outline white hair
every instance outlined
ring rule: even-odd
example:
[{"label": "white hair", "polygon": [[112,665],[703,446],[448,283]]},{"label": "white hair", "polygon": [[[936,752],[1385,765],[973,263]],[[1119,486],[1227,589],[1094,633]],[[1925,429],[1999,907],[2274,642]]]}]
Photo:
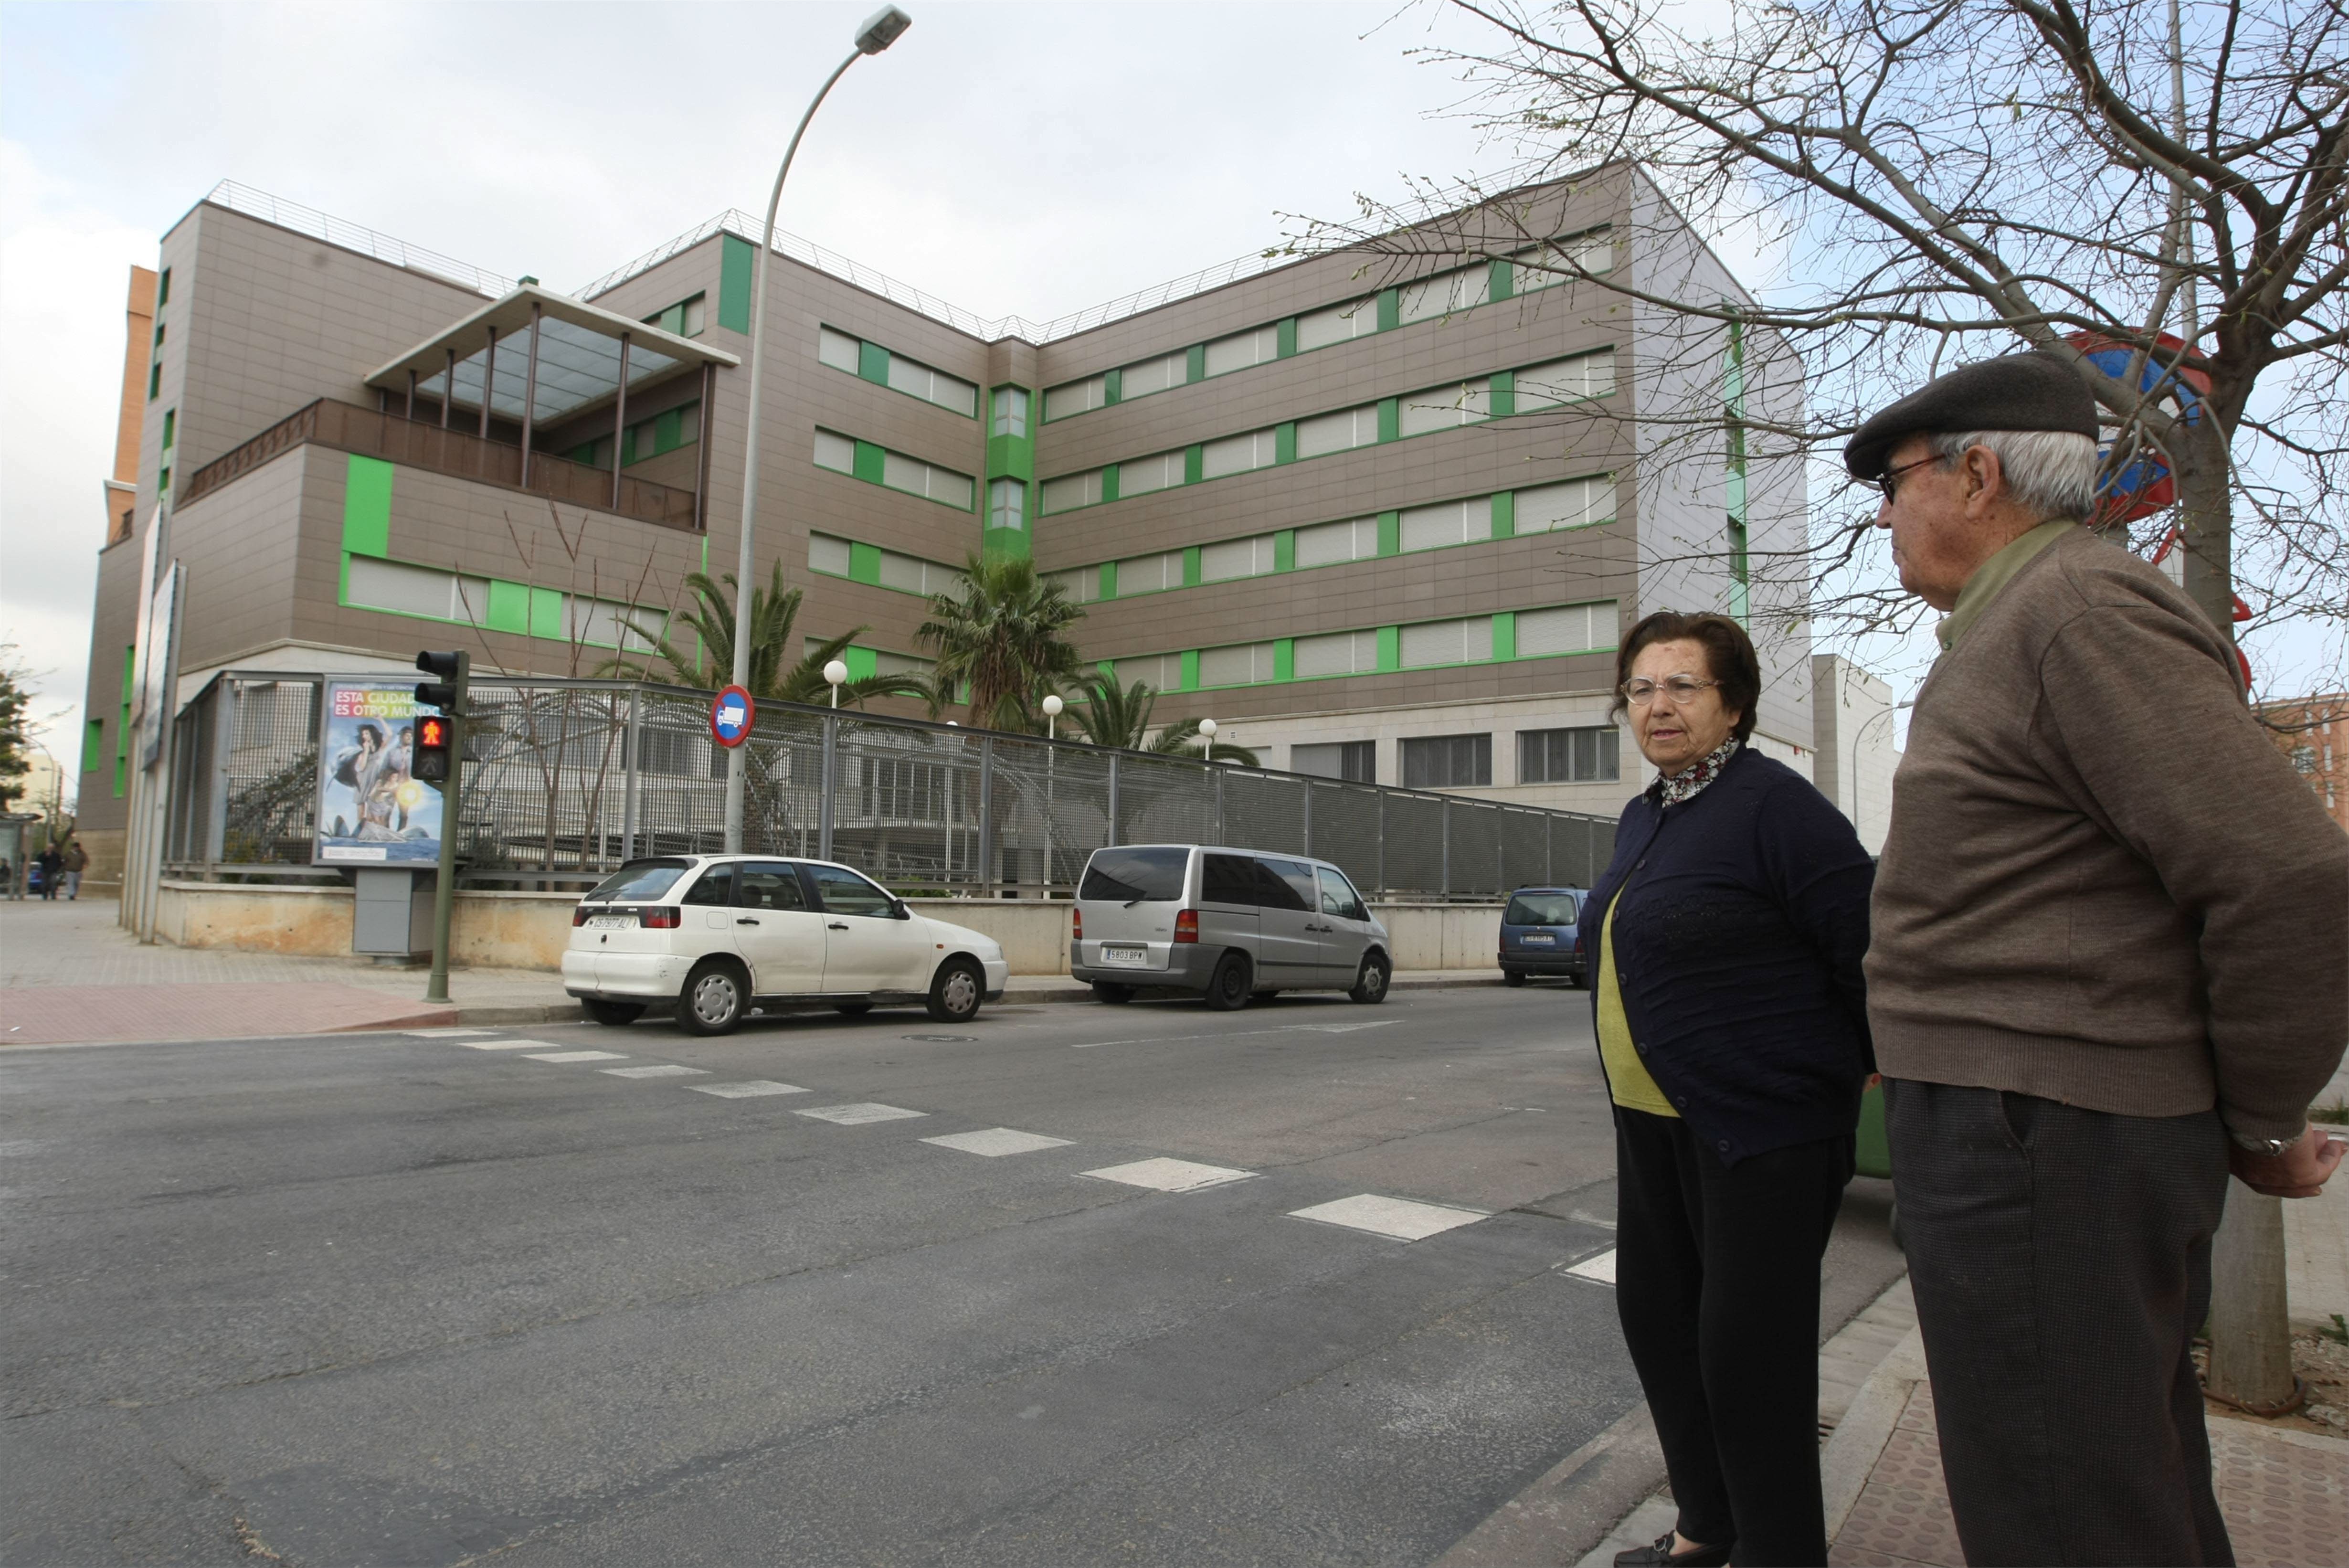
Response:
[{"label": "white hair", "polygon": [[2092,438],[2071,431],[1981,431],[1934,434],[1929,437],[1932,453],[1946,468],[1973,446],[1985,448],[1998,458],[2005,487],[2018,504],[2046,520],[2086,521],[2095,510],[2096,447]]}]

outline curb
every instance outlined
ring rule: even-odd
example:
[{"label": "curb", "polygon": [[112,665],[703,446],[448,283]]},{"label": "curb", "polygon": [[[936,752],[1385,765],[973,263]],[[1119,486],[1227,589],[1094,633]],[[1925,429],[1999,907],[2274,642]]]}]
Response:
[{"label": "curb", "polygon": [[1821,1456],[1821,1478],[1827,1538],[1832,1543],[1848,1518],[1909,1402],[1916,1386],[1928,1378],[1920,1330],[1912,1329],[1866,1379],[1839,1423],[1835,1428]]},{"label": "curb", "polygon": [[1438,1560],[1437,1568],[1505,1568],[1531,1563],[1573,1563],[1605,1541],[1617,1524],[1666,1483],[1666,1468],[1649,1405],[1643,1400],[1603,1432],[1576,1450],[1455,1543]]}]

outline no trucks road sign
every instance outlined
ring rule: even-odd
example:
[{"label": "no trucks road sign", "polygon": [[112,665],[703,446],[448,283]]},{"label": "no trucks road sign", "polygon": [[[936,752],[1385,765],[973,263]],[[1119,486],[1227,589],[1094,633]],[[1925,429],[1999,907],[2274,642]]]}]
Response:
[{"label": "no trucks road sign", "polygon": [[714,697],[709,719],[712,734],[719,744],[730,749],[740,745],[750,735],[754,720],[755,705],[750,693],[740,685],[728,685]]}]

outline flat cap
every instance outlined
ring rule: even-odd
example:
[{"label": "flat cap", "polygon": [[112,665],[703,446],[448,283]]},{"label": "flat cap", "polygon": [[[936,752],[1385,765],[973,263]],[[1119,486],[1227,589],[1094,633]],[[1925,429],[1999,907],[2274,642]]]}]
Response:
[{"label": "flat cap", "polygon": [[1870,417],[1845,446],[1845,462],[1850,475],[1869,480],[1882,474],[1889,451],[1910,435],[1975,431],[2042,431],[2075,432],[2095,440],[2099,432],[2095,400],[2075,371],[2054,355],[2033,350],[1987,360],[1949,372]]}]

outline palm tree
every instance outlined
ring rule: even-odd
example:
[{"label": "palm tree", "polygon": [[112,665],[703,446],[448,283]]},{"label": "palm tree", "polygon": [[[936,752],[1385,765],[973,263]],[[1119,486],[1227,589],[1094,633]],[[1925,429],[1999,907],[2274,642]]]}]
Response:
[{"label": "palm tree", "polygon": [[1073,683],[1081,672],[1077,652],[1066,635],[1084,613],[1058,584],[1040,579],[1030,560],[1011,556],[986,562],[975,555],[968,560],[966,581],[954,592],[936,595],[917,636],[938,654],[930,691],[933,715],[946,705],[951,692],[968,686],[968,721],[974,726],[1025,731],[1039,728],[1033,706],[1047,691]]},{"label": "palm tree", "polygon": [[[608,658],[595,673],[631,679],[657,679],[662,665],[678,684],[713,691],[732,681],[735,618],[730,591],[737,587],[736,574],[726,572],[720,581],[696,571],[683,579],[695,602],[658,632],[630,620],[627,628],[648,646],[648,654]],[[773,566],[769,587],[753,590],[748,689],[756,699],[821,704],[830,700],[822,670],[869,628],[860,626],[823,642],[784,668],[803,590],[783,587],[781,562]],[[853,705],[881,696],[928,697],[930,687],[921,676],[908,672],[874,675],[847,681],[839,689],[842,702]],[[695,654],[688,658],[672,639],[681,628],[696,634]]]},{"label": "palm tree", "polygon": [[[1198,718],[1174,720],[1151,735],[1154,711],[1158,691],[1139,680],[1122,691],[1111,678],[1097,674],[1077,704],[1069,710],[1072,726],[1093,744],[1194,757],[1202,755]],[[1210,760],[1234,762],[1249,766],[1259,765],[1256,753],[1246,748],[1218,741],[1207,753]]]}]

